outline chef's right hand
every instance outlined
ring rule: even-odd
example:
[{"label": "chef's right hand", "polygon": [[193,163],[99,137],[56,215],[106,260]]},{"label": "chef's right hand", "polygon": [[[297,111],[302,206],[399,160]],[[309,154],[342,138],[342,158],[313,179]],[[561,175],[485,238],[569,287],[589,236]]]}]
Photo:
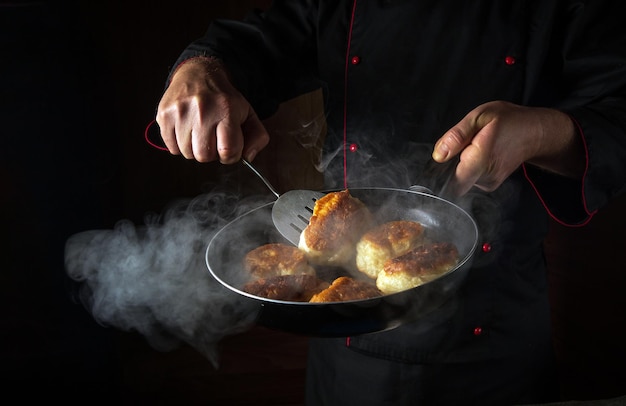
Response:
[{"label": "chef's right hand", "polygon": [[200,57],[189,60],[181,65],[173,75],[170,84],[159,102],[156,119],[161,131],[161,136],[170,153],[203,162],[219,161],[226,164],[238,162],[242,156],[250,161],[269,143],[269,135],[249,103],[231,83],[226,72],[221,63],[214,59]]}]

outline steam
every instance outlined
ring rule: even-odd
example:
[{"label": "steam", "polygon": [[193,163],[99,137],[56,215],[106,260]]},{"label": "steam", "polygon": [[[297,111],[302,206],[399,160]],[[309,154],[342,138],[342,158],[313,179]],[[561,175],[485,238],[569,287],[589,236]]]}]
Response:
[{"label": "steam", "polygon": [[217,367],[218,363],[217,343],[223,338],[250,328],[254,322],[255,313],[249,304],[216,282],[209,273],[205,261],[205,251],[212,236],[229,221],[246,211],[268,201],[252,197],[243,200],[228,192],[214,190],[187,202],[177,202],[167,209],[163,216],[152,216],[146,219],[146,225],[137,226],[127,220],[122,220],[111,230],[92,230],[72,235],[66,243],[65,259],[66,271],[72,279],[81,282],[79,294],[80,300],[96,321],[104,326],[113,327],[126,331],[136,331],[143,335],[152,347],[160,351],[170,351],[185,342],[201,353]]},{"label": "steam", "polygon": [[[217,367],[219,360],[217,345],[224,337],[245,331],[255,323],[256,311],[245,299],[225,288],[209,274],[205,260],[205,251],[213,235],[230,221],[248,211],[274,199],[272,195],[243,197],[217,187],[209,192],[188,201],[174,203],[163,214],[148,217],[143,225],[138,226],[127,220],[122,220],[111,230],[90,230],[71,236],[66,243],[65,259],[66,271],[73,280],[80,282],[79,299],[99,324],[127,331],[135,331],[143,335],[152,347],[161,351],[170,351],[185,343],[196,349]],[[402,153],[393,157],[375,159],[363,153],[359,154],[360,164],[369,169],[367,176],[358,172],[359,179],[347,179],[351,186],[376,186],[405,188],[437,178],[443,179],[443,184],[426,184],[436,195],[446,187],[449,178],[440,174],[428,174],[425,170],[432,148],[429,144],[410,143],[403,148]],[[324,176],[327,188],[341,188],[343,184],[343,146],[332,151],[326,151],[323,158],[311,162]],[[299,130],[286,134],[294,141],[312,152],[311,157],[322,156],[318,136],[323,127],[322,116],[316,116]],[[500,209],[495,207],[485,212],[484,221]],[[463,206],[468,207],[473,198],[464,200]]]}]

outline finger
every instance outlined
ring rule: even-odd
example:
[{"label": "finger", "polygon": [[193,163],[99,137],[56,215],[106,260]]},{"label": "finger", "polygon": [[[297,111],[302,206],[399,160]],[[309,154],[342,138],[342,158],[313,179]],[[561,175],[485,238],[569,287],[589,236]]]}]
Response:
[{"label": "finger", "polygon": [[455,191],[459,196],[466,194],[478,181],[485,172],[486,170],[486,163],[483,155],[477,147],[473,145],[468,145],[461,154],[454,177]]},{"label": "finger", "polygon": [[199,123],[195,127],[192,131],[191,136],[191,145],[193,153],[193,157],[199,162],[210,162],[218,159],[217,149],[216,144],[217,144],[216,137],[216,127],[213,125],[209,125],[205,126]]},{"label": "finger", "polygon": [[253,161],[259,151],[266,147],[269,142],[270,138],[269,134],[262,123],[253,111],[251,115],[242,126],[245,141],[242,155],[249,161]]},{"label": "finger", "polygon": [[184,122],[180,121],[175,125],[175,139],[181,154],[187,159],[194,159],[193,149],[191,144],[192,134],[192,128]]},{"label": "finger", "polygon": [[220,121],[217,125],[215,133],[216,133],[216,151],[221,163],[226,164],[231,164],[239,161],[240,160],[243,148],[243,132],[240,124],[236,123],[228,117]]},{"label": "finger", "polygon": [[433,159],[438,162],[444,162],[457,155],[467,147],[471,142],[478,129],[476,125],[475,113],[474,111],[469,113],[459,122],[440,137],[435,144],[432,155]]},{"label": "finger", "polygon": [[463,127],[458,124],[449,130],[437,141],[433,150],[432,157],[435,161],[442,163],[447,161],[452,157],[460,153],[463,149],[471,140],[471,138]]},{"label": "finger", "polygon": [[170,121],[166,119],[163,115],[157,113],[156,121],[160,130],[160,135],[165,145],[170,153],[178,156],[181,152],[176,141],[176,136],[174,126],[170,124]]}]

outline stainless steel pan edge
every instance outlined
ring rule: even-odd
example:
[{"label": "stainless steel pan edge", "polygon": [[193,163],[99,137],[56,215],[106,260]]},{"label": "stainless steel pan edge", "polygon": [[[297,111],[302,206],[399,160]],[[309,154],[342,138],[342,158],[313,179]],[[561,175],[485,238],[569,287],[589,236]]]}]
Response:
[{"label": "stainless steel pan edge", "polygon": [[257,323],[264,326],[303,335],[333,337],[371,333],[392,329],[404,323],[417,320],[441,306],[454,295],[471,266],[472,259],[478,243],[478,228],[472,217],[460,207],[442,198],[426,193],[401,189],[383,188],[351,188],[350,193],[368,205],[380,221],[403,219],[420,221],[424,226],[430,239],[453,242],[460,251],[460,260],[457,266],[433,281],[406,291],[366,300],[332,303],[308,303],[272,300],[251,295],[239,289],[247,279],[241,264],[246,252],[265,243],[276,242],[288,243],[274,227],[271,214],[273,203],[265,204],[242,215],[229,223],[216,233],[207,246],[205,258],[209,272],[226,289],[257,313]]}]

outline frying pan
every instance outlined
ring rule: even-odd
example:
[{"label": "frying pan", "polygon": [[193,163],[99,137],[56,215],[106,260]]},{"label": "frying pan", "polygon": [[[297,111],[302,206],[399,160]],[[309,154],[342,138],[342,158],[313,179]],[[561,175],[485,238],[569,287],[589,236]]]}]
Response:
[{"label": "frying pan", "polygon": [[216,233],[210,241],[206,250],[206,262],[210,274],[232,294],[243,300],[256,315],[256,322],[266,327],[303,335],[325,337],[339,337],[384,331],[391,329],[410,321],[416,321],[441,306],[455,294],[469,270],[478,240],[478,231],[476,223],[466,211],[449,201],[431,194],[412,190],[385,188],[349,188],[351,195],[363,201],[381,222],[396,220],[411,220],[420,222],[424,228],[426,237],[434,241],[445,241],[455,244],[459,252],[460,260],[455,267],[432,281],[408,290],[371,299],[328,303],[291,302],[269,299],[252,295],[240,289],[248,279],[242,265],[246,252],[267,243],[288,243],[274,227],[271,214],[273,202],[258,207],[233,220]]}]

